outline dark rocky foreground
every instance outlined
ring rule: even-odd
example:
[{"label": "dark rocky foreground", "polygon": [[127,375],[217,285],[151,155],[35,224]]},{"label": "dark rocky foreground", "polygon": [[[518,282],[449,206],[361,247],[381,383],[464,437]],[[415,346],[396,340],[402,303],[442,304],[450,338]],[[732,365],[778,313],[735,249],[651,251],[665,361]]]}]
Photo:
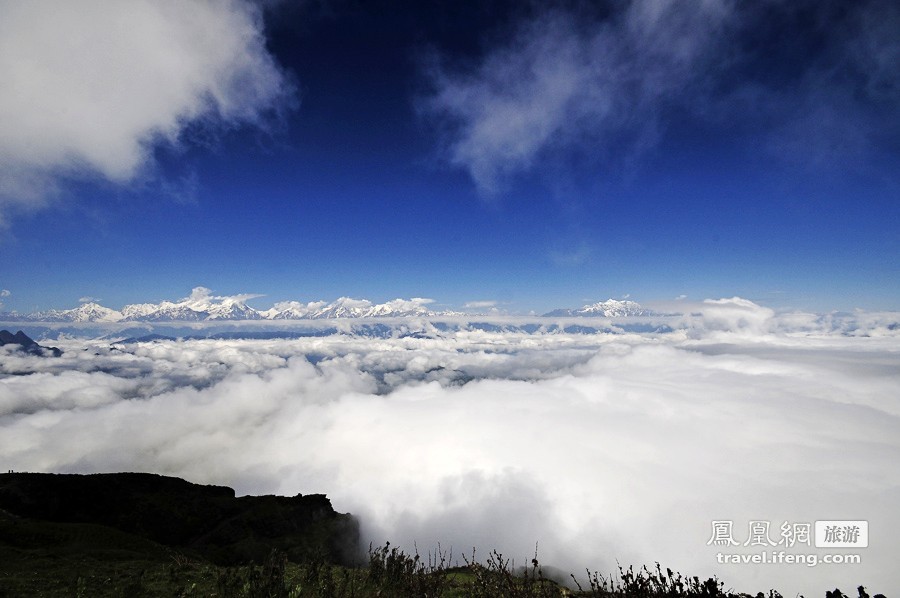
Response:
[{"label": "dark rocky foreground", "polygon": [[326,496],[317,494],[290,497],[272,496],[252,496],[236,497],[233,488],[193,484],[178,478],[142,473],[122,473],[86,475],[27,473],[7,473],[0,476],[0,545],[31,547],[45,536],[50,543],[57,542],[60,534],[52,533],[37,537],[30,531],[38,521],[45,529],[47,521],[57,525],[77,524],[113,528],[108,535],[92,533],[95,538],[115,537],[114,546],[121,547],[125,537],[133,539],[127,546],[169,548],[222,565],[264,561],[273,548],[282,551],[290,561],[303,562],[315,559],[341,565],[355,564],[359,553],[359,525],[351,515],[337,513]]},{"label": "dark rocky foreground", "polygon": [[[195,596],[283,598],[332,598],[339,596],[407,598],[413,596],[507,598],[753,598],[755,594],[735,593],[713,577],[705,581],[661,568],[620,568],[618,580],[588,571],[587,587],[568,588],[544,576],[536,557],[530,568],[515,570],[508,560],[494,550],[483,564],[473,559],[463,566],[451,564],[446,554],[429,555],[427,563],[417,555],[408,555],[388,545],[368,550],[368,567],[339,566],[358,564],[358,525],[350,515],[336,513],[325,495],[237,497],[230,487],[196,485],[177,478],[138,473],[64,475],[9,472],[0,476],[0,598],[28,596],[91,597]],[[825,592],[826,598],[885,598],[859,587],[856,594],[837,590]],[[773,589],[754,598],[781,598]],[[261,565],[230,566],[253,561]]]}]

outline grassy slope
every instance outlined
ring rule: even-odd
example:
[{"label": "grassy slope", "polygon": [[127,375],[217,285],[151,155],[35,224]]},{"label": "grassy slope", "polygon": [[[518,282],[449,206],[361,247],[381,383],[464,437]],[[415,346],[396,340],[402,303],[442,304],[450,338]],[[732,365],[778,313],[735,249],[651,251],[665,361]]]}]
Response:
[{"label": "grassy slope", "polygon": [[[483,565],[467,562],[462,566],[453,566],[445,555],[430,555],[424,559],[387,546],[369,550],[367,567],[353,568],[337,566],[324,555],[288,560],[288,553],[273,550],[262,565],[225,566],[214,564],[207,546],[203,552],[184,546],[166,546],[143,536],[96,523],[67,523],[31,519],[0,510],[0,596],[97,596],[218,596],[315,597],[319,598],[380,596],[385,597],[432,596],[485,598],[583,596],[605,597],[730,598],[743,595],[724,592],[721,582],[684,577],[667,570],[622,571],[616,581],[594,577],[583,591],[572,591],[544,578],[536,559],[530,569],[513,574],[508,561],[493,552]],[[277,501],[265,500],[254,520],[281,522],[281,516],[270,518],[270,510],[278,506]],[[225,520],[240,533],[249,529],[241,518]],[[829,598],[841,598],[843,594],[829,593]],[[768,592],[766,598],[778,596],[777,592]],[[317,527],[307,529],[316,536]]]}]

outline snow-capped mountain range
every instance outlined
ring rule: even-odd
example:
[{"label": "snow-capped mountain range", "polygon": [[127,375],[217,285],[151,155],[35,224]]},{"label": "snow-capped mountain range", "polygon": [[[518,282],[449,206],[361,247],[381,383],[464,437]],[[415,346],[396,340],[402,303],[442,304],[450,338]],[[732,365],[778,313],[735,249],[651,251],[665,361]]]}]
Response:
[{"label": "snow-capped mountain range", "polygon": [[367,300],[342,297],[332,302],[319,301],[307,303],[292,301],[277,303],[268,310],[258,310],[245,303],[261,295],[214,296],[208,288],[196,287],[189,297],[176,301],[163,301],[157,304],[147,303],[125,305],[121,310],[110,309],[95,302],[87,302],[74,309],[40,311],[25,315],[11,314],[0,314],[0,319],[5,319],[41,322],[146,322],[265,320],[281,320],[420,316],[427,317],[463,315],[459,312],[429,310],[426,306],[433,300],[423,298],[397,299],[376,305]]},{"label": "snow-capped mountain range", "polygon": [[[254,320],[302,320],[348,318],[427,317],[463,316],[475,314],[452,311],[435,311],[427,307],[434,300],[421,298],[401,299],[375,304],[368,300],[343,297],[331,302],[317,301],[306,303],[294,301],[279,302],[266,310],[258,310],[245,303],[262,295],[214,296],[208,288],[196,287],[190,296],[180,300],[125,305],[121,310],[115,310],[91,301],[72,309],[40,311],[25,315],[10,313],[0,314],[0,319],[9,321],[58,322],[181,322]],[[549,312],[545,316],[580,316],[613,317],[650,315],[649,311],[632,301],[610,300],[575,309],[562,309]]]},{"label": "snow-capped mountain range", "polygon": [[644,308],[639,304],[633,301],[627,300],[620,300],[608,299],[610,300],[587,305],[577,309],[559,309],[543,314],[548,317],[557,317],[561,316],[568,317],[574,316],[579,317],[614,317],[643,316],[652,315],[651,311]]}]

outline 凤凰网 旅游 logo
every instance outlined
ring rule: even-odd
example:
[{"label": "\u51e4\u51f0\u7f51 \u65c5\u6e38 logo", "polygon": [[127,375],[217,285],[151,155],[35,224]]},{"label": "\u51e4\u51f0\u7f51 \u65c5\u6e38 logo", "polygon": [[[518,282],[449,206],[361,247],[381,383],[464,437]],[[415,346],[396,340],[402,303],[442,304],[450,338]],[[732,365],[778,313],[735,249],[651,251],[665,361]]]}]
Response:
[{"label": "\u51e4\u51f0\u7f51 \u65c5\u6e38 logo", "polygon": [[773,531],[771,521],[763,520],[752,520],[748,522],[743,535],[737,534],[733,520],[713,520],[711,524],[711,534],[706,544],[726,547],[745,546],[783,546],[789,548],[798,545],[820,548],[868,548],[868,520],[818,520],[813,523],[785,521]]},{"label": "\u51e4\u51f0\u7f51 \u65c5\u6e38 logo", "polygon": [[[819,565],[858,564],[862,562],[861,554],[841,551],[818,553],[813,549],[847,549],[868,547],[868,522],[864,520],[817,520],[813,523],[785,521],[775,527],[768,520],[752,520],[736,528],[733,520],[713,520],[711,524],[711,531],[707,545],[733,550],[716,552],[716,562],[723,564],[775,564],[815,566]],[[745,547],[757,549],[749,551],[741,549]]]}]

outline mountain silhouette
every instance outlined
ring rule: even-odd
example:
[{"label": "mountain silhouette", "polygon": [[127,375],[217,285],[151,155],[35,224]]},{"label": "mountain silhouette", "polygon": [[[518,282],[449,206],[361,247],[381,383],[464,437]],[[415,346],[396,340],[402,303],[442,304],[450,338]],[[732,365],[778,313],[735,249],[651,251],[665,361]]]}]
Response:
[{"label": "mountain silhouette", "polygon": [[58,358],[62,353],[61,349],[54,347],[43,347],[37,343],[20,330],[14,334],[6,330],[0,330],[0,346],[7,345],[18,345],[20,350],[33,355],[44,356],[51,355]]}]

